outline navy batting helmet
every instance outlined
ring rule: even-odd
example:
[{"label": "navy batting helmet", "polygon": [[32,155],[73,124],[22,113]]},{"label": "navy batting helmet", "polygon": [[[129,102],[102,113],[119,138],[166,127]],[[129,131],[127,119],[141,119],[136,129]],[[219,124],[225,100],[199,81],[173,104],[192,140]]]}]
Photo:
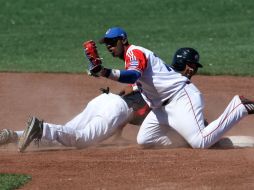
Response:
[{"label": "navy batting helmet", "polygon": [[178,49],[174,55],[172,63],[172,67],[177,71],[183,71],[188,63],[193,65],[194,64],[198,67],[203,67],[199,62],[199,54],[195,49],[186,47],[184,48],[182,48]]}]

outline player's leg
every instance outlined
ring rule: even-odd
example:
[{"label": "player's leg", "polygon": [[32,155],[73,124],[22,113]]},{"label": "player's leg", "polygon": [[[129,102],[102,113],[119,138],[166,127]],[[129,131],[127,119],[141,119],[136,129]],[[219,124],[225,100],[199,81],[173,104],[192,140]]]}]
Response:
[{"label": "player's leg", "polygon": [[78,129],[71,127],[67,127],[65,126],[52,124],[48,123],[44,123],[44,127],[42,139],[46,139],[52,141],[56,140],[65,146],[83,148],[97,142],[100,142],[106,138],[108,138],[114,131],[108,124],[106,119],[99,116],[98,117],[94,117],[87,123],[84,124],[86,125],[82,128]]},{"label": "player's leg", "polygon": [[208,126],[204,127],[203,107],[203,103],[202,98],[193,86],[186,86],[182,91],[177,101],[170,104],[166,106],[167,112],[171,114],[173,119],[169,121],[172,127],[176,129],[185,139],[193,148],[208,148],[219,140],[225,132],[229,130],[233,126],[242,118],[248,114],[246,110],[239,97],[240,96],[235,96],[220,117],[216,120],[210,123]]},{"label": "player's leg", "polygon": [[157,145],[158,146],[167,146],[171,144],[172,144],[171,140],[167,137],[164,125],[163,124],[167,122],[165,121],[161,121],[161,127],[160,125],[157,117],[160,116],[162,119],[167,117],[166,116],[165,113],[159,110],[151,110],[145,119],[140,127],[137,137],[137,143],[145,147],[149,147]]},{"label": "player's leg", "polygon": [[[16,131],[9,129],[2,129],[0,132],[0,145],[5,145],[10,143],[14,143],[17,144],[22,135],[24,131]],[[45,141],[44,143],[44,141],[40,141],[40,145],[49,145],[49,142]]]},{"label": "player's leg", "polygon": [[[162,115],[160,122],[162,124],[159,124],[154,112],[151,112],[149,117],[146,118],[140,128],[137,137],[137,141],[139,145],[141,145],[146,148],[168,148],[185,147],[189,147],[188,143],[185,140],[181,135],[172,128],[168,126],[167,121],[163,118],[167,118],[167,115],[165,115],[165,111],[163,114],[159,114],[160,110],[157,110],[157,115],[158,113],[161,117]],[[165,122],[165,124],[162,123]]]},{"label": "player's leg", "polygon": [[[99,116],[93,116],[93,113],[89,113],[91,112],[89,108],[89,106],[87,106],[85,110],[76,116],[71,120],[64,125],[60,125],[49,123],[45,123],[44,121],[43,127],[43,131],[42,140],[54,141],[58,141],[60,143],[65,146],[72,147],[77,147],[86,146],[90,144],[98,139],[99,142],[100,138],[100,135],[104,134],[102,133],[107,133],[108,126],[107,125],[107,120],[106,120]],[[82,141],[81,138],[85,138]]]},{"label": "player's leg", "polygon": [[18,139],[18,136],[16,132],[10,129],[4,129],[0,130],[0,145],[4,145],[10,143],[17,143]]},{"label": "player's leg", "polygon": [[[60,138],[61,143],[66,146],[72,146],[72,143],[69,142],[72,141],[73,137],[75,140],[75,131],[78,127],[81,128],[83,127],[84,128],[86,123],[87,123],[86,117],[86,113],[88,115],[89,114],[86,107],[85,109],[84,109],[84,110],[72,119],[65,124],[64,125],[60,125],[51,123],[44,122],[43,125],[43,132],[42,139],[44,140],[53,141],[57,140],[57,142]],[[72,138],[70,139],[67,138]]]},{"label": "player's leg", "polygon": [[121,97],[116,95],[110,94],[103,94],[90,101],[85,110],[63,126],[46,123],[44,123],[42,139],[55,140],[66,146],[72,146],[80,148],[86,147],[92,144],[100,142],[108,138],[114,133],[121,127],[127,123],[128,118],[130,114],[128,106]]},{"label": "player's leg", "polygon": [[20,139],[19,144],[19,148],[21,152],[25,150],[28,145],[35,139],[39,139],[43,142],[46,141],[44,142],[50,143],[54,141],[58,141],[59,137],[64,136],[65,136],[64,140],[60,142],[62,144],[66,146],[71,146],[73,145],[68,142],[70,141],[65,135],[65,134],[69,134],[68,136],[69,138],[76,134],[72,133],[80,125],[85,126],[87,117],[86,114],[88,115],[89,114],[87,108],[85,108],[81,113],[74,117],[74,118],[64,125],[51,124],[51,123],[44,122],[35,117],[31,117],[28,121],[27,127],[26,128]]},{"label": "player's leg", "polygon": [[[34,139],[39,139],[43,142],[51,143],[54,142],[58,142],[65,146],[72,147],[83,148],[96,142],[99,142],[110,135],[112,130],[112,126],[108,126],[108,120],[100,116],[96,117],[89,117],[89,122],[82,122],[87,120],[85,116],[86,110],[75,117],[65,125],[59,125],[50,123],[42,122],[38,119],[34,117],[30,118],[32,122],[28,122],[28,126],[24,132],[28,135],[23,135],[19,144],[19,148],[22,153],[26,148],[32,141]],[[42,123],[39,126],[38,123]]]},{"label": "player's leg", "polygon": [[191,85],[191,90],[192,96],[186,93],[185,89],[182,89],[171,101],[171,102],[164,107],[165,111],[167,114],[168,125],[170,126],[178,132],[189,144],[189,145],[193,147],[193,145],[192,141],[197,138],[200,139],[200,137],[198,136],[205,127],[204,122],[204,117],[203,113],[204,103],[202,95],[195,87],[196,86]]},{"label": "player's leg", "polygon": [[202,136],[204,143],[204,148],[209,147],[215,143],[229,130],[236,124],[245,116],[249,114],[248,113],[241,101],[239,97],[240,96],[235,96],[231,101],[224,111],[219,117],[219,118],[210,123],[207,127],[202,130]]}]

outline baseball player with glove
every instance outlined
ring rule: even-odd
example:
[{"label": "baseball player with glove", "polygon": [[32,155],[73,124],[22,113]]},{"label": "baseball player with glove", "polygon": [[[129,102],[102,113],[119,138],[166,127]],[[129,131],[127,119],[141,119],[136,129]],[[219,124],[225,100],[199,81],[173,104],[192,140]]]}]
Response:
[{"label": "baseball player with glove", "polygon": [[[190,79],[198,70],[198,68],[202,66],[195,57],[198,53],[195,49],[191,48],[180,48],[176,52],[171,66],[177,71]],[[130,94],[127,102],[133,102],[134,99],[137,99],[136,104],[139,104],[138,109],[131,114],[124,115],[120,120],[128,121],[133,124],[140,125],[144,119],[147,114],[149,110],[144,102],[138,94],[138,97],[136,93],[137,92],[133,93],[133,87],[129,85],[125,89],[120,92],[121,95],[126,94]],[[222,147],[223,148],[248,147],[254,147],[254,138],[247,136],[228,136],[230,137],[225,137],[219,140],[213,147],[214,148]],[[0,145],[11,143],[17,143],[19,138],[23,133],[23,131],[14,131],[10,129],[4,129],[0,131]],[[179,138],[175,131],[171,130],[169,127],[165,127],[164,130],[166,135],[165,138],[168,138],[168,142],[172,141],[170,147],[187,147],[186,141],[181,138]],[[112,133],[104,136],[94,132],[99,135],[92,140],[92,139],[87,138],[87,141],[83,143],[84,147],[88,146],[90,143],[92,144],[100,142],[113,134],[117,136],[121,136],[123,125],[114,127],[118,130],[112,130]],[[65,126],[70,127],[75,130],[74,131],[79,129],[74,125],[78,122],[69,122],[69,124]],[[76,143],[72,144],[63,143],[67,140],[64,140],[62,144],[69,146],[74,146],[78,147]],[[52,142],[53,138],[43,138],[44,140]],[[109,93],[109,89],[103,89],[102,91],[107,94]],[[68,135],[72,138],[75,137],[74,133]],[[105,110],[108,110],[112,108],[106,106]],[[179,55],[182,55],[181,59],[179,59]],[[58,125],[51,124],[53,127]],[[88,106],[85,111],[89,110]],[[106,97],[103,101],[107,101]],[[31,120],[39,120],[34,118]],[[100,130],[104,130],[103,126]],[[125,103],[121,100],[122,104]],[[97,129],[100,129],[99,125]],[[134,92],[136,89],[134,87]],[[85,128],[84,126],[80,128]],[[178,55],[178,57],[175,56]]]},{"label": "baseball player with glove", "polygon": [[[243,118],[249,114],[254,114],[254,102],[247,99],[241,96],[236,95],[229,104],[222,114],[214,121],[205,127],[203,110],[204,108],[204,101],[201,92],[196,88],[194,84],[190,85],[191,83],[189,79],[183,76],[170,67],[153,52],[143,47],[129,44],[126,31],[119,27],[114,27],[107,30],[100,42],[106,45],[106,47],[113,56],[122,59],[125,63],[125,69],[123,70],[106,68],[102,66],[101,60],[96,49],[95,43],[91,41],[84,43],[84,50],[89,60],[89,70],[92,76],[103,77],[123,83],[132,84],[136,83],[143,97],[151,109],[152,109],[143,122],[140,128],[137,138],[138,144],[146,146],[152,144],[165,144],[170,143],[164,138],[165,134],[161,130],[161,126],[170,126],[180,134],[188,143],[192,148],[209,148],[215,143],[232,127]],[[182,55],[177,54],[176,57],[181,58]]]}]

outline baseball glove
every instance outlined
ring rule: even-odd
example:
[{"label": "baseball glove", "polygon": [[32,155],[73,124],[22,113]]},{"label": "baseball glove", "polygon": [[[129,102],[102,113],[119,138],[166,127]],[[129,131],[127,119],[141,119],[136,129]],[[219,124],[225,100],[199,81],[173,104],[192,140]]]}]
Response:
[{"label": "baseball glove", "polygon": [[90,40],[83,43],[84,52],[89,61],[88,70],[89,70],[89,74],[93,76],[99,76],[98,74],[102,69],[102,62],[97,51],[97,48],[95,42],[91,40]]}]

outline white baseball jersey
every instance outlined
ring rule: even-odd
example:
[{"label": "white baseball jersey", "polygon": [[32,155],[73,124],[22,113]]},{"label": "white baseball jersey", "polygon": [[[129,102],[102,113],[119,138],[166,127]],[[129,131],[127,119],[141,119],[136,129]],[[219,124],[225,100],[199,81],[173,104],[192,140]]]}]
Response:
[{"label": "white baseball jersey", "polygon": [[180,73],[176,72],[164,63],[164,61],[157,57],[153,52],[142,47],[138,46],[131,45],[127,50],[125,57],[125,68],[128,70],[135,70],[141,73],[142,77],[137,81],[137,85],[141,90],[143,96],[146,101],[150,107],[154,108],[156,107],[160,107],[164,101],[173,97],[179,90],[183,88],[188,80],[187,78],[182,76]]},{"label": "white baseball jersey", "polygon": [[220,117],[205,127],[204,122],[204,114],[203,116],[204,103],[202,95],[196,87],[190,83],[188,79],[165,65],[163,61],[152,52],[144,48],[138,46],[130,45],[125,53],[125,68],[128,70],[135,70],[141,73],[141,77],[137,80],[137,84],[141,89],[142,94],[147,102],[153,109],[147,116],[141,126],[137,138],[138,144],[145,145],[167,145],[171,144],[171,140],[165,133],[163,126],[171,127],[176,131],[194,148],[207,148],[211,146],[221,138],[223,134],[233,126],[241,119],[248,114],[246,109],[240,100],[239,96],[235,96]]},{"label": "white baseball jersey", "polygon": [[91,100],[83,111],[71,120],[64,125],[58,125],[44,122],[43,127],[43,133],[42,140],[51,141],[57,141],[64,145],[64,146],[68,146],[80,148],[84,148],[95,143],[101,142],[109,137],[120,127],[124,126],[128,122],[130,118],[133,113],[133,110],[129,108],[125,101],[118,95],[110,93],[108,94],[104,93]]}]

